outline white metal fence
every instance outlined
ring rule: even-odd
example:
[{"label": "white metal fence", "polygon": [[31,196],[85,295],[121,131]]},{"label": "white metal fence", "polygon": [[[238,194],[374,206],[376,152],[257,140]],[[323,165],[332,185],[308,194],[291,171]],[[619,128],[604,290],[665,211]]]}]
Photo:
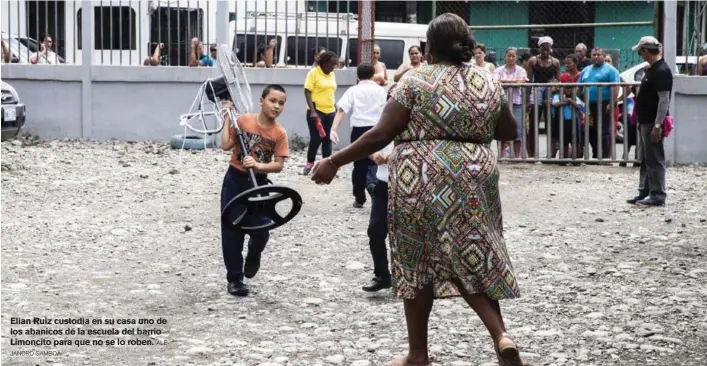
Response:
[{"label": "white metal fence", "polygon": [[58,64],[81,64],[84,47],[81,32],[87,21],[82,8],[89,5],[93,8],[93,63],[104,65],[133,65],[194,66],[194,60],[210,57],[210,47],[216,43],[220,20],[228,19],[225,25],[230,44],[244,63],[250,65],[262,59],[271,39],[277,40],[273,61],[275,66],[302,67],[313,64],[315,51],[321,47],[356,60],[358,1],[250,0],[211,1],[203,0],[147,1],[129,0],[75,1],[50,1],[20,0],[16,1],[2,1],[0,20],[2,24],[2,39],[12,54],[12,63],[33,63],[33,56],[48,46],[49,55],[44,55],[44,63],[54,63],[53,52]]}]

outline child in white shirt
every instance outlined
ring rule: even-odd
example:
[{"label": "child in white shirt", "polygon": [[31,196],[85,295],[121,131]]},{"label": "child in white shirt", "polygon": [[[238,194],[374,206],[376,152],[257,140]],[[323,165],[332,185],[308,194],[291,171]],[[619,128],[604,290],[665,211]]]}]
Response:
[{"label": "child in white shirt", "polygon": [[[375,70],[371,63],[362,63],[357,68],[358,84],[348,89],[337,103],[337,113],[334,119],[330,134],[331,142],[338,145],[339,139],[337,129],[346,113],[351,113],[350,121],[351,127],[351,142],[353,142],[366,132],[376,125],[379,120],[386,102],[387,96],[385,89],[373,81]],[[355,162],[352,174],[353,193],[355,200],[353,206],[360,209],[366,201],[366,190],[372,197],[375,184],[376,165],[369,157]]]}]

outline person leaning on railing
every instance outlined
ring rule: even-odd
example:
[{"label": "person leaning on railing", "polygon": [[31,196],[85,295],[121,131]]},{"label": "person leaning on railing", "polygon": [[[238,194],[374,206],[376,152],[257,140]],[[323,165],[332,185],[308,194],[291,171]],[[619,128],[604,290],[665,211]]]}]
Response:
[{"label": "person leaning on railing", "polygon": [[12,57],[11,53],[8,46],[7,45],[4,40],[1,40],[2,50],[2,63],[11,63]]},{"label": "person leaning on railing", "polygon": [[193,67],[200,66],[207,66],[211,67],[215,66],[215,62],[217,51],[215,44],[210,46],[210,54],[206,54],[204,51],[204,44],[195,37],[191,42],[191,50],[189,58],[189,63],[188,65]]},{"label": "person leaning on railing", "polygon": [[410,62],[401,64],[394,74],[394,82],[398,82],[402,77],[406,73],[411,70],[419,69],[423,65],[422,60],[422,51],[420,47],[416,45],[412,45],[408,51]]},{"label": "person leaning on railing", "polygon": [[[592,157],[597,158],[601,156],[606,159],[611,157],[612,146],[611,141],[611,130],[615,125],[614,113],[611,109],[611,100],[617,100],[620,86],[605,87],[589,86],[584,89],[588,89],[589,97],[588,115],[589,131],[588,139],[592,149]],[[605,62],[605,54],[603,48],[595,47],[591,52],[592,66],[584,68],[578,81],[580,83],[620,83],[620,76],[618,70],[611,65]],[[597,132],[598,134],[599,113],[601,113],[601,131],[602,155],[599,154]],[[599,88],[601,88],[601,103],[599,103]]]},{"label": "person leaning on railing", "polygon": [[[517,49],[514,47],[508,47],[505,53],[505,65],[496,69],[494,73],[497,79],[503,84],[509,84],[526,83],[528,80],[527,73],[523,67],[517,65]],[[514,147],[515,157],[519,158],[523,156],[521,151],[522,147],[522,137],[526,130],[527,119],[524,119],[524,111],[522,105],[522,95],[520,87],[515,87],[506,95],[510,95],[509,99],[512,103],[512,111],[517,122],[517,137],[513,143]],[[506,147],[510,146],[510,142],[504,140],[501,155],[503,157],[507,157]]]},{"label": "person leaning on railing", "polygon": [[273,66],[274,55],[274,51],[277,45],[277,40],[273,38],[269,42],[267,47],[263,44],[259,44],[258,51],[256,57],[255,68],[269,68]]},{"label": "person leaning on railing", "polygon": [[164,43],[159,43],[151,56],[144,59],[143,64],[145,66],[158,66],[160,63],[161,51],[162,51],[164,47]]},{"label": "person leaning on railing", "polygon": [[[539,54],[530,58],[528,62],[526,72],[531,83],[548,83],[559,80],[560,76],[560,62],[556,58],[552,56],[552,45],[555,43],[551,37],[545,36],[539,38],[538,42],[539,50]],[[550,119],[546,114],[545,104],[548,97],[547,87],[540,86],[528,89],[528,102],[527,111],[529,115],[530,124],[526,136],[526,142],[529,156],[534,156],[537,148],[539,147],[535,146],[535,126],[539,124],[539,120],[535,121],[534,105],[538,104],[538,119],[544,118],[547,126]]]},{"label": "person leaning on railing", "polygon": [[702,45],[702,53],[703,53],[699,59],[698,64],[698,70],[697,75],[706,76],[707,76],[707,43],[706,43]]}]

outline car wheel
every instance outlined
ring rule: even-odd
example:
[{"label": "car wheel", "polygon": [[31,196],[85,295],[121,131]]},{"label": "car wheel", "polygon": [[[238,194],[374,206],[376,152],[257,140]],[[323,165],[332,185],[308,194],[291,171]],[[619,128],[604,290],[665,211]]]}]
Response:
[{"label": "car wheel", "polygon": [[201,150],[203,150],[206,148],[212,148],[216,147],[216,145],[214,137],[194,134],[186,135],[179,134],[172,137],[170,143],[171,147],[174,149]]}]

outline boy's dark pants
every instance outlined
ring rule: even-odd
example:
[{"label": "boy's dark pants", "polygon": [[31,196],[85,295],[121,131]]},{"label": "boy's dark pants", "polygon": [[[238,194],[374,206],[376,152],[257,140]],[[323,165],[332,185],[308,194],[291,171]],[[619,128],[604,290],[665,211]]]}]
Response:
[{"label": "boy's dark pants", "polygon": [[[352,175],[353,193],[356,201],[362,204],[366,202],[366,186],[369,184],[376,184],[376,179],[375,177],[377,169],[377,165],[369,158],[367,157],[356,161],[355,160]],[[350,142],[352,143],[362,136],[366,132],[372,128],[372,126],[366,127],[352,127]]]},{"label": "boy's dark pants", "polygon": [[391,275],[388,266],[388,257],[387,253],[386,240],[388,233],[387,221],[388,207],[388,183],[380,180],[378,180],[375,186],[370,216],[369,224],[367,232],[369,237],[369,244],[374,264],[374,275],[384,280],[390,279]]},{"label": "boy's dark pants", "polygon": [[[222,236],[222,249],[224,261],[227,271],[226,277],[228,282],[233,282],[237,280],[242,281],[244,276],[243,269],[244,262],[242,253],[245,236],[246,235],[243,231],[236,229],[231,226],[225,226],[222,222],[221,226]],[[221,192],[221,212],[229,201],[245,190],[252,188],[248,175],[230,165],[225,175]],[[263,251],[269,239],[269,231],[249,233],[250,238],[248,243],[249,253],[259,253]],[[266,225],[270,220],[261,216],[249,216],[244,217],[243,221],[247,226]],[[267,183],[265,175],[255,175],[259,185],[263,185]]]}]

